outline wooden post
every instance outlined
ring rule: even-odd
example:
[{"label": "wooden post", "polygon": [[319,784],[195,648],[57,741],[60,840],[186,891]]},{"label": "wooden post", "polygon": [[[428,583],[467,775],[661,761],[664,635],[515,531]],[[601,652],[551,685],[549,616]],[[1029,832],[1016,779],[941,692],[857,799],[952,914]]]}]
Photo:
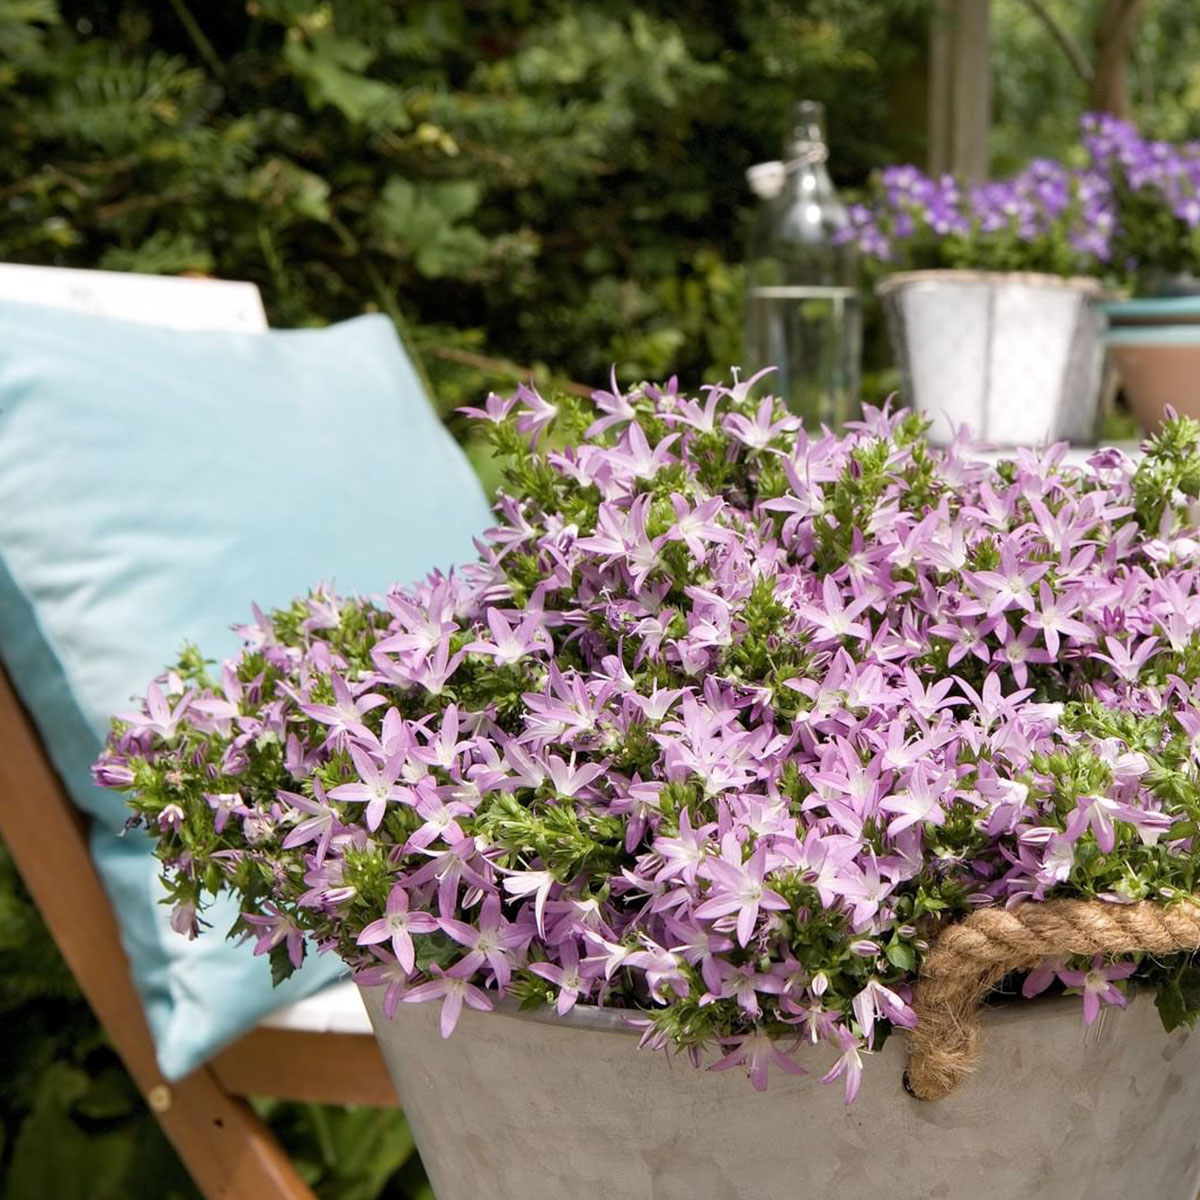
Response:
[{"label": "wooden post", "polygon": [[990,42],[989,35],[990,0],[935,0],[931,14],[930,43],[929,134],[929,170],[935,174],[953,172],[974,183],[988,178],[990,160],[988,142],[991,120]]},{"label": "wooden post", "polygon": [[1129,92],[1128,61],[1138,28],[1147,7],[1146,0],[1107,0],[1095,28],[1093,39],[1095,49],[1094,70],[1090,88],[1090,109],[1107,112],[1124,119],[1130,119],[1132,106]]}]

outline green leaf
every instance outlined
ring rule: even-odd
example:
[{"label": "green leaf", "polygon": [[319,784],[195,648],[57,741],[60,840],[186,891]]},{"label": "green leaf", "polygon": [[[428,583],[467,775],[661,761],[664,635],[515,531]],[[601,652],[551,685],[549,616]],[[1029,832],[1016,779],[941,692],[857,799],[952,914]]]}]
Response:
[{"label": "green leaf", "polygon": [[1192,1027],[1200,1014],[1200,966],[1187,965],[1180,968],[1175,975],[1159,984],[1156,1003],[1164,1028],[1169,1032],[1183,1025]]},{"label": "green leaf", "polygon": [[128,1116],[142,1109],[142,1101],[126,1072],[115,1064],[92,1078],[87,1089],[79,1098],[75,1106],[75,1111],[84,1117],[94,1120],[112,1120]]},{"label": "green leaf", "polygon": [[324,178],[299,166],[290,160],[282,157],[272,157],[247,178],[244,185],[246,196],[287,224],[296,217],[323,222],[328,221],[331,213],[329,202],[330,185]]},{"label": "green leaf", "polygon": [[293,69],[304,86],[309,102],[315,110],[333,106],[353,125],[374,125],[406,130],[411,125],[401,89],[384,81],[367,77],[364,73],[375,57],[375,52],[361,42],[322,32],[313,36],[308,43],[291,39],[286,42],[283,53],[285,62]]},{"label": "green leaf", "polygon": [[152,156],[161,150],[157,139],[166,134],[174,135],[202,105],[207,91],[205,77],[179,56],[154,53],[136,58],[122,53],[116,45],[102,42],[84,44],[64,62],[70,77],[54,93],[50,103],[33,109],[28,117],[33,128],[44,137],[61,140],[82,153],[129,154]]},{"label": "green leaf", "polygon": [[908,972],[915,969],[916,964],[914,951],[911,946],[903,942],[893,940],[886,948],[885,953],[889,962],[898,969]]},{"label": "green leaf", "polygon": [[334,1160],[339,1174],[352,1180],[341,1194],[344,1200],[372,1200],[380,1194],[389,1178],[413,1156],[415,1148],[410,1129],[402,1113],[377,1109],[359,1109],[351,1112],[342,1111],[332,1114],[330,1122]]},{"label": "green leaf", "polygon": [[288,952],[286,942],[281,942],[270,949],[269,956],[272,984],[277,987],[292,976],[296,969],[292,963]]},{"label": "green leaf", "polygon": [[488,252],[488,242],[476,228],[458,223],[475,211],[480,201],[481,189],[472,181],[417,182],[393,176],[385,185],[374,213],[374,222],[385,244],[397,253],[412,257],[419,272],[430,279],[459,273],[481,262]]},{"label": "green leaf", "polygon": [[0,83],[8,87],[18,77],[14,65],[34,58],[42,46],[45,36],[45,27],[57,24],[60,20],[56,0],[0,0]]},{"label": "green leaf", "polygon": [[84,1072],[59,1061],[44,1074],[31,1111],[15,1137],[11,1162],[6,1175],[5,1200],[23,1200],[27,1197],[84,1196],[99,1198],[115,1195],[133,1145],[123,1138],[89,1138],[71,1119],[72,1106],[88,1089],[88,1078]]}]

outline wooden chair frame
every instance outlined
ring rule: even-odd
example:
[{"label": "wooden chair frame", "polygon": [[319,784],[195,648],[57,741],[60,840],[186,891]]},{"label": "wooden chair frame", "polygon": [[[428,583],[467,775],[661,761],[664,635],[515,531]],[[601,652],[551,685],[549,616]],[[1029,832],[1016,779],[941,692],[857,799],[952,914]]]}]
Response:
[{"label": "wooden chair frame", "polygon": [[131,977],[111,905],[88,852],[87,819],[73,806],[5,672],[0,668],[0,834],[78,984],[154,1114],[202,1193],[211,1200],[313,1200],[313,1196],[273,1135],[243,1099],[250,1094],[322,1103],[397,1106],[396,1096],[374,1038],[365,1034],[324,1033],[264,1028],[254,1030],[182,1080],[168,1084],[157,1067],[152,1039]]}]

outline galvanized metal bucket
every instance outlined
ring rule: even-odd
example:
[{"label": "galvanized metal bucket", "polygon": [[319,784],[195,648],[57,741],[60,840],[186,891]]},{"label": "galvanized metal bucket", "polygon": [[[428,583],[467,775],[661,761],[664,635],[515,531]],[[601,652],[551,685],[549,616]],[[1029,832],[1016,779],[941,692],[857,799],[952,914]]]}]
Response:
[{"label": "galvanized metal bucket", "polygon": [[1108,1009],[1099,1023],[1085,1031],[1078,1000],[1018,1001],[985,1013],[981,1068],[946,1100],[926,1104],[909,1097],[901,1087],[906,1051],[899,1035],[868,1060],[862,1092],[853,1106],[844,1107],[840,1085],[819,1083],[832,1058],[827,1049],[802,1053],[808,1076],[773,1075],[766,1093],[754,1092],[742,1071],[697,1071],[684,1059],[637,1049],[637,1037],[616,1012],[582,1007],[563,1020],[502,1009],[490,1014],[465,1010],[451,1039],[439,1038],[437,1004],[400,1004],[394,1021],[382,1014],[382,989],[364,989],[364,1000],[438,1200],[795,1200],[980,1200],[1194,1200],[1200,1187],[1200,1036],[1163,1032],[1151,996],[1135,992],[1127,1011]]},{"label": "galvanized metal bucket", "polygon": [[1097,434],[1104,365],[1103,314],[1093,302],[1103,295],[1095,279],[1032,274],[940,270],[900,273],[881,280],[875,290],[884,303],[896,359],[902,375],[904,398],[932,420],[930,438],[944,445],[965,422],[979,437],[1003,446],[1039,445],[1062,440],[1093,442]]}]

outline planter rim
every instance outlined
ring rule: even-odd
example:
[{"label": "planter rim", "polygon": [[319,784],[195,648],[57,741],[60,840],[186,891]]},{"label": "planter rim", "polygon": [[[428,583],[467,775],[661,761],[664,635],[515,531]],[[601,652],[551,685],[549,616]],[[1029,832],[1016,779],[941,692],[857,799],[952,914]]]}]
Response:
[{"label": "planter rim", "polygon": [[883,297],[910,284],[927,282],[957,284],[966,283],[1025,286],[1082,293],[1089,298],[1099,300],[1110,295],[1098,279],[1087,276],[1064,277],[1048,273],[987,271],[968,269],[929,269],[893,273],[879,280],[874,287],[875,294]]},{"label": "planter rim", "polygon": [[1200,349],[1200,322],[1191,324],[1156,326],[1152,325],[1142,326],[1133,325],[1112,327],[1104,335],[1105,344],[1114,350],[1129,347],[1154,346],[1181,349]]},{"label": "planter rim", "polygon": [[[438,1037],[436,1005],[414,1005],[389,1027],[377,987],[365,996],[381,1048],[438,1195],[448,1200],[479,1200],[481,1177],[497,1200],[563,1195],[758,1200],[795,1193],[799,1148],[810,1193],[856,1200],[919,1200],[931,1196],[976,1200],[982,1193],[1010,1200],[1039,1196],[1155,1196],[1194,1200],[1200,1172],[1195,1153],[1195,1110],[1200,1094],[1200,1039],[1181,1030],[1163,1034],[1149,989],[1131,997],[1127,1011],[1102,1010],[1101,1020],[1085,1028],[1078,1000],[1021,1001],[988,1013],[983,1069],[958,1094],[929,1106],[904,1093],[905,1039],[892,1039],[863,1065],[866,1082],[854,1108],[846,1110],[839,1088],[819,1085],[838,1050],[799,1039],[795,1058],[807,1068],[806,1079],[794,1079],[774,1070],[766,1094],[752,1091],[743,1069],[724,1073],[693,1069],[685,1056],[635,1052],[629,1037],[586,1036],[576,1030],[486,1019],[473,1009],[462,1012],[464,1025],[445,1043]],[[867,1142],[889,1148],[885,1159],[863,1154]],[[703,1055],[703,1068],[714,1066],[712,1051]]]},{"label": "planter rim", "polygon": [[[552,1005],[545,1005],[532,1009],[522,1009],[518,1000],[506,996],[491,997],[493,1010],[478,1013],[484,1017],[504,1017],[525,1022],[552,1025],[588,1033],[618,1034],[627,1037],[640,1037],[645,1029],[632,1023],[646,1019],[646,1011],[638,1009],[623,1009],[577,1004],[564,1016],[559,1016]],[[1005,1024],[1033,1019],[1044,1014],[1047,1009],[1063,1005],[1069,998],[1062,995],[1039,995],[1030,999],[1017,995],[1000,995],[992,997],[983,1007],[981,1015],[985,1024]],[[1146,996],[1146,990],[1132,983],[1128,990],[1129,1003]],[[385,985],[366,987],[359,985],[362,991],[380,991]]]},{"label": "planter rim", "polygon": [[1194,320],[1200,319],[1200,296],[1179,297],[1136,297],[1111,300],[1101,305],[1110,320],[1119,322],[1121,318],[1148,321],[1152,319],[1163,319],[1167,321],[1182,317]]}]

